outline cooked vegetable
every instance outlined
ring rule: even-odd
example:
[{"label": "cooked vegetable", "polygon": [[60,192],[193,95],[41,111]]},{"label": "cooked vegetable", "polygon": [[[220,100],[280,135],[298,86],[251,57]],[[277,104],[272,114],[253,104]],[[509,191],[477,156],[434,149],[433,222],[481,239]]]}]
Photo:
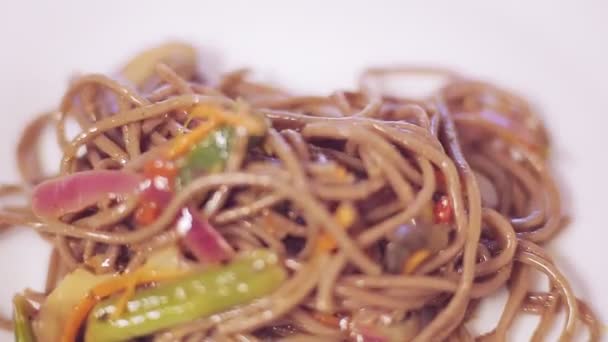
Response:
[{"label": "cooked vegetable", "polygon": [[184,274],[183,272],[175,271],[158,271],[154,269],[142,268],[132,273],[114,277],[93,287],[72,309],[65,321],[61,342],[72,342],[76,338],[79,329],[82,323],[86,318],[91,309],[102,299],[119,292],[124,291],[118,300],[114,310],[114,316],[118,317],[123,311],[129,299],[133,296],[136,286],[149,283],[174,279]]},{"label": "cooked vegetable", "polygon": [[216,119],[211,118],[201,124],[195,128],[190,132],[184,135],[179,136],[173,140],[172,144],[170,148],[167,153],[167,157],[173,159],[178,157],[188,152],[198,141],[202,139],[210,133],[218,124]]},{"label": "cooked vegetable", "polygon": [[156,251],[152,254],[149,257],[141,269],[147,269],[159,272],[165,272],[186,271],[191,269],[195,264],[185,258],[182,254],[178,246],[172,244],[172,246]]},{"label": "cooked vegetable", "polygon": [[423,247],[427,242],[428,238],[428,226],[421,224],[417,224],[413,222],[412,223],[404,224],[400,225],[395,231],[392,237],[392,240],[397,241],[401,244],[406,246],[411,249],[415,249]]},{"label": "cooked vegetable", "polygon": [[36,215],[46,217],[60,217],[68,213],[76,212],[107,198],[136,193],[138,189],[141,179],[139,175],[125,171],[111,170],[91,170],[80,172],[46,181],[35,187],[32,197],[32,210]]},{"label": "cooked vegetable", "polygon": [[[173,179],[178,175],[178,170],[174,162],[159,158],[153,160],[149,162],[144,165],[143,172],[146,177],[150,179],[157,177],[163,177],[169,180]],[[170,182],[167,187],[171,188],[172,184]]]},{"label": "cooked vegetable", "polygon": [[81,268],[79,268],[65,276],[55,289],[50,294],[41,306],[35,325],[36,336],[44,336],[46,341],[59,341],[62,334],[62,330],[66,321],[73,309],[90,290],[96,285],[111,277],[108,275],[95,275]]},{"label": "cooked vegetable", "polygon": [[132,83],[137,86],[141,86],[154,75],[154,71],[159,63],[164,63],[175,69],[180,74],[187,77],[195,73],[195,69],[197,54],[196,50],[191,46],[187,44],[176,42],[171,42],[142,52],[121,70],[121,75]]},{"label": "cooked vegetable", "polygon": [[474,172],[478,185],[482,201],[482,206],[490,208],[495,208],[498,206],[499,202],[498,194],[495,187],[492,182],[487,176],[482,173],[478,172]]},{"label": "cooked vegetable", "polygon": [[355,221],[357,217],[357,210],[353,206],[353,205],[347,202],[342,202],[336,209],[334,215],[339,225],[343,227],[350,227]]},{"label": "cooked vegetable", "polygon": [[139,205],[135,213],[135,220],[140,225],[150,225],[160,214],[162,209],[166,207],[173,196],[173,191],[175,179],[178,171],[174,163],[163,159],[157,159],[147,163],[144,167],[144,174],[146,178],[140,187],[143,189],[140,199]]},{"label": "cooked vegetable", "polygon": [[160,209],[158,203],[155,201],[142,201],[136,211],[134,217],[137,224],[146,226],[153,223],[160,214]]},{"label": "cooked vegetable", "polygon": [[449,223],[452,221],[453,211],[450,201],[449,197],[443,194],[435,204],[434,210],[435,222],[438,223]]},{"label": "cooked vegetable", "polygon": [[[67,275],[51,293],[41,307],[35,327],[37,336],[43,336],[50,341],[60,341],[73,342],[81,323],[96,302],[93,297],[88,296],[89,292],[99,291],[99,287],[106,288],[108,283],[115,284],[117,279],[122,279],[122,277],[113,277],[109,275],[95,275],[80,268]],[[149,273],[153,272],[165,274],[174,273],[182,274],[191,267],[183,260],[177,247],[173,246],[158,251],[151,255],[144,265],[139,269],[141,273]],[[79,314],[78,310],[85,311]]]},{"label": "cooked vegetable", "polygon": [[207,263],[213,263],[229,259],[234,255],[234,251],[224,238],[208,221],[204,219],[194,209],[184,208],[180,217],[177,223],[177,228],[180,233],[185,234],[183,242],[199,261]]},{"label": "cooked vegetable", "polygon": [[421,249],[416,251],[409,257],[407,259],[404,265],[403,273],[410,274],[414,272],[424,261],[430,257],[431,251],[427,249]]},{"label": "cooked vegetable", "polygon": [[223,109],[221,106],[214,104],[201,104],[194,107],[190,112],[190,118],[200,118],[205,120],[191,131],[174,139],[171,146],[167,151],[167,158],[174,159],[186,153],[195,145],[209,134],[213,130],[221,125],[225,125],[229,127],[244,127],[251,136],[259,136],[265,131],[266,127],[264,120],[251,114],[248,106],[243,103],[237,102],[235,112]]},{"label": "cooked vegetable", "polygon": [[392,235],[386,246],[384,260],[386,268],[389,272],[398,274],[402,273],[405,261],[414,251],[427,245],[429,234],[428,227],[424,224],[417,224],[414,222],[411,223],[400,225]]},{"label": "cooked vegetable", "polygon": [[[336,209],[334,213],[334,218],[341,227],[345,229],[349,228],[355,221],[357,217],[357,212],[353,205],[347,202],[342,202]],[[334,238],[328,232],[323,232],[319,237],[317,242],[316,249],[317,253],[323,253],[330,252],[337,248],[337,244]]]},{"label": "cooked vegetable", "polygon": [[322,312],[318,311],[314,311],[311,315],[314,319],[321,323],[333,328],[339,329],[340,327],[340,318],[335,315]]},{"label": "cooked vegetable", "polygon": [[193,148],[185,158],[184,164],[181,169],[179,177],[180,185],[186,185],[195,177],[204,172],[217,172],[222,170],[228,158],[232,147],[232,143],[234,132],[231,127],[223,127],[215,130],[210,133]]},{"label": "cooked vegetable", "polygon": [[171,282],[138,291],[128,303],[126,312],[118,318],[111,317],[117,306],[117,298],[110,298],[98,304],[90,314],[85,334],[85,342],[102,341],[106,342],[121,341],[148,334],[202,317],[226,310],[232,307],[244,304],[268,294],[275,290],[286,278],[285,270],[280,266],[277,255],[267,250],[258,250],[237,259],[227,266],[216,266]]},{"label": "cooked vegetable", "polygon": [[[446,248],[449,243],[449,236],[450,228],[448,224],[444,223],[439,224],[425,223],[426,220],[423,218],[418,220],[413,220],[408,224],[404,224],[398,227],[387,242],[384,255],[384,261],[386,268],[389,272],[398,274],[403,273],[406,266],[406,261],[418,251],[423,250],[428,250],[429,255]],[[411,264],[406,268],[416,267]],[[410,263],[417,259],[411,259]]]},{"label": "cooked vegetable", "polygon": [[233,107],[229,110],[224,109],[218,105],[212,104],[200,104],[194,107],[190,112],[190,116],[194,118],[213,118],[224,124],[235,127],[241,127],[245,128],[250,136],[261,136],[266,129],[266,123],[263,118],[252,113],[250,106],[245,102],[237,100],[232,106]]},{"label": "cooked vegetable", "polygon": [[32,329],[29,315],[28,310],[28,305],[27,301],[24,297],[20,295],[16,295],[13,300],[13,311],[14,333],[16,342],[36,342]]},{"label": "cooked vegetable", "polygon": [[396,274],[401,273],[403,266],[404,262],[411,252],[407,247],[400,243],[396,241],[391,241],[387,243],[385,248],[384,259],[384,263],[385,267],[388,272]]}]

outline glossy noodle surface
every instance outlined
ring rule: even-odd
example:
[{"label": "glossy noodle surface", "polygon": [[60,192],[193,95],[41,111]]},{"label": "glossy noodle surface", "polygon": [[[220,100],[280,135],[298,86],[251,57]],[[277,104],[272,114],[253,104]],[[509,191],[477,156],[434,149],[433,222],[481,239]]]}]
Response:
[{"label": "glossy noodle surface", "polygon": [[[203,341],[504,341],[515,317],[527,311],[542,316],[533,340],[542,341],[562,310],[567,314],[559,339],[570,342],[578,329],[588,329],[592,340],[600,341],[600,325],[587,305],[577,298],[568,281],[543,247],[568,223],[550,167],[550,140],[536,112],[524,99],[499,87],[446,70],[406,68],[377,68],[364,71],[357,89],[322,95],[302,95],[249,79],[247,70],[230,71],[213,84],[204,77],[205,65],[198,65],[196,51],[187,44],[169,43],[141,53],[113,75],[83,75],[71,81],[57,109],[40,116],[25,129],[16,156],[24,183],[0,188],[1,195],[26,197],[28,206],[6,205],[0,210],[1,227],[25,226],[35,230],[54,246],[44,292],[26,290],[14,297],[14,319],[2,319],[2,326],[14,330],[19,341]],[[506,286],[510,294],[495,330],[483,336],[473,336],[465,326],[480,302]],[[54,127],[63,155],[58,176],[41,173],[39,136],[48,125]],[[415,76],[439,79],[441,84],[429,94],[415,98],[405,96],[407,89],[386,89],[387,81]],[[534,272],[546,275],[551,286],[542,293],[533,288]],[[69,137],[65,127],[73,121],[81,128],[76,137]]]}]

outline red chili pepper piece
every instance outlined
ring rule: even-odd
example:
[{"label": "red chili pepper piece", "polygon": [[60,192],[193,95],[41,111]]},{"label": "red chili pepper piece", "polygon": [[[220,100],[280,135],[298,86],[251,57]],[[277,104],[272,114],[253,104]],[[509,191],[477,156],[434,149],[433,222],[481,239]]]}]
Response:
[{"label": "red chili pepper piece", "polygon": [[144,175],[148,178],[153,178],[157,176],[165,177],[169,180],[174,179],[178,173],[178,169],[172,161],[161,159],[157,159],[149,161],[145,164],[143,169]]},{"label": "red chili pepper piece", "polygon": [[147,182],[143,191],[139,205],[135,213],[135,220],[138,225],[150,225],[159,216],[161,211],[169,202],[173,195],[173,185],[178,172],[179,171],[172,161],[161,159],[155,159],[144,164],[143,171]]},{"label": "red chili pepper piece", "polygon": [[453,213],[453,209],[450,202],[449,197],[443,194],[435,204],[434,209],[434,215],[436,223],[449,223],[452,221]]},{"label": "red chili pepper piece", "polygon": [[140,204],[135,213],[134,217],[138,225],[148,225],[154,222],[154,220],[158,217],[160,209],[156,202],[150,201],[145,201]]}]

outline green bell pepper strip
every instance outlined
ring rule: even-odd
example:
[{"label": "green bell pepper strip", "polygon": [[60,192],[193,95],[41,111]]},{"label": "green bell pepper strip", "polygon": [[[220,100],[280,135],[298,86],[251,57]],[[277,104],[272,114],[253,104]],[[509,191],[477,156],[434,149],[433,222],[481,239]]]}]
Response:
[{"label": "green bell pepper strip", "polygon": [[201,172],[217,172],[223,169],[232,148],[234,136],[234,129],[231,127],[222,127],[213,131],[196,145],[185,158],[183,166],[180,170],[179,179],[180,186],[185,186]]},{"label": "green bell pepper strip", "polygon": [[171,282],[163,283],[153,288],[149,288],[138,291],[128,303],[125,312],[118,318],[111,317],[118,299],[113,297],[98,303],[89,315],[85,336],[85,342],[108,342],[123,341],[136,337],[145,336],[161,330],[220,312],[250,302],[273,292],[286,279],[286,272],[280,264],[277,255],[268,250],[256,250],[224,266],[216,266]]},{"label": "green bell pepper strip", "polygon": [[13,300],[13,314],[14,330],[15,342],[36,342],[31,326],[27,308],[28,304],[26,299],[20,295],[16,295]]}]

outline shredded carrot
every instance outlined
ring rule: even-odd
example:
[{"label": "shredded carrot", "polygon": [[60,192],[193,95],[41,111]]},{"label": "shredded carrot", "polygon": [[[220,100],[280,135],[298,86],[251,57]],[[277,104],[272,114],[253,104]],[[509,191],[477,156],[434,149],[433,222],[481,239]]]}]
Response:
[{"label": "shredded carrot", "polygon": [[74,342],[78,333],[79,328],[95,305],[104,298],[116,293],[124,290],[125,292],[117,303],[116,308],[117,316],[123,312],[129,300],[134,294],[136,286],[147,283],[170,280],[177,278],[186,274],[182,271],[159,271],[148,269],[139,269],[133,273],[117,276],[99,284],[92,289],[74,308],[68,317],[64,326],[64,332],[61,342]]},{"label": "shredded carrot", "polygon": [[223,110],[219,105],[211,103],[201,103],[203,104],[198,104],[193,106],[189,112],[189,117],[194,118],[204,118],[209,117],[213,115],[218,112],[223,111]]},{"label": "shredded carrot", "polygon": [[341,166],[337,166],[335,170],[335,173],[337,177],[339,180],[343,180],[347,179],[348,174],[347,170],[343,167]]},{"label": "shredded carrot", "polygon": [[317,311],[316,311],[312,313],[312,317],[316,320],[323,324],[331,327],[338,328],[340,325],[340,319],[334,315],[329,314]]},{"label": "shredded carrot", "polygon": [[200,104],[193,107],[190,113],[190,118],[205,118],[206,120],[187,134],[175,138],[167,153],[168,158],[173,159],[185,153],[190,147],[203,138],[219,125],[222,124],[245,127],[250,134],[261,134],[265,127],[263,121],[254,117],[249,114],[249,110],[247,106],[242,106],[239,108],[245,108],[235,113],[224,110],[220,106],[212,104]]},{"label": "shredded carrot", "polygon": [[97,285],[91,290],[91,294],[96,298],[103,298],[120,291],[126,287],[125,284],[133,275],[131,273],[126,275],[121,275],[110,279]]},{"label": "shredded carrot", "polygon": [[[218,117],[217,113],[224,111],[219,105],[207,103],[203,104],[195,105],[189,112],[188,118],[186,123],[189,124],[192,119],[197,118],[216,118]],[[187,127],[187,125],[184,126]]]},{"label": "shredded carrot", "polygon": [[[357,217],[357,212],[353,206],[353,205],[347,202],[342,202],[336,209],[334,214],[334,218],[342,228],[346,229],[350,227],[355,221]],[[337,247],[337,243],[331,234],[324,232],[319,236],[316,247],[316,253],[331,252]]]},{"label": "shredded carrot", "polygon": [[129,278],[125,283],[125,287],[124,291],[121,295],[116,304],[116,310],[112,314],[112,318],[116,319],[121,316],[124,311],[126,307],[128,302],[134,295],[138,280],[137,275],[133,275],[135,276]]},{"label": "shredded carrot", "polygon": [[336,242],[331,235],[327,234],[328,233],[324,233],[319,236],[319,237],[317,241],[316,248],[316,252],[317,254],[321,253],[330,252],[334,250],[337,246]]},{"label": "shredded carrot", "polygon": [[357,217],[357,212],[353,205],[347,202],[342,202],[336,209],[335,214],[336,221],[343,227],[349,227],[353,224]]},{"label": "shredded carrot", "polygon": [[160,209],[156,202],[150,201],[142,201],[135,212],[134,218],[137,224],[141,225],[146,226],[154,222],[159,215]]},{"label": "shredded carrot", "polygon": [[403,273],[408,274],[412,273],[428,258],[431,254],[430,250],[426,249],[420,249],[413,253],[406,261],[403,268]]},{"label": "shredded carrot", "polygon": [[71,312],[66,321],[61,342],[74,342],[77,336],[79,328],[91,309],[92,309],[99,300],[89,294],[82,299],[74,308]]},{"label": "shredded carrot", "polygon": [[217,105],[209,104],[201,104],[196,106],[191,110],[190,114],[192,117],[207,118],[214,118],[224,123],[232,125],[245,127],[251,134],[260,134],[263,132],[264,126],[263,122],[249,114],[249,110],[247,106],[240,106],[238,112],[232,112],[224,110]]},{"label": "shredded carrot", "polygon": [[176,137],[172,143],[171,146],[167,152],[167,158],[173,159],[183,154],[198,141],[202,139],[214,129],[218,125],[218,121],[214,119],[210,118],[210,119],[202,123],[187,134]]}]

